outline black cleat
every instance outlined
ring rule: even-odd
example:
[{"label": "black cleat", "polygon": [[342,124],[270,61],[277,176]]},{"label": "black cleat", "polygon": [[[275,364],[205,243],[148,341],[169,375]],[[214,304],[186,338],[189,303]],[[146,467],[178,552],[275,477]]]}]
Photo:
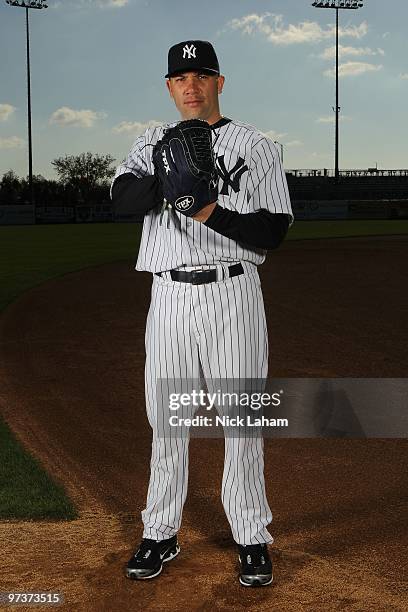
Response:
[{"label": "black cleat", "polygon": [[239,553],[240,569],[239,582],[245,586],[267,586],[273,582],[272,563],[268,552],[267,543],[262,544],[248,545],[238,545]]},{"label": "black cleat", "polygon": [[126,577],[137,580],[153,578],[161,573],[164,562],[169,561],[178,555],[180,548],[177,541],[177,534],[171,538],[159,541],[143,538],[139,547],[127,564],[126,569]]}]

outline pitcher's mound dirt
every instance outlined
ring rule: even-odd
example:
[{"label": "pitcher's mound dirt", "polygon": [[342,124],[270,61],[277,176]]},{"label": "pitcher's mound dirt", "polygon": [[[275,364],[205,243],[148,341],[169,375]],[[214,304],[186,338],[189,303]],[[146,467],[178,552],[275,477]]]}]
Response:
[{"label": "pitcher's mound dirt", "polygon": [[[144,332],[152,275],[133,272],[131,261],[89,269],[54,280],[25,293],[0,319],[0,410],[20,439],[66,487],[80,510],[80,519],[68,523],[3,521],[0,525],[0,590],[62,592],[67,610],[274,610],[278,611],[321,610],[385,611],[406,609],[407,534],[405,530],[408,452],[406,440],[265,440],[265,471],[268,494],[274,517],[270,530],[276,540],[271,549],[275,565],[273,586],[262,589],[246,589],[237,583],[237,556],[220,500],[224,440],[192,439],[190,446],[190,480],[180,539],[182,551],[157,580],[134,582],[124,579],[123,566],[141,535],[140,512],[144,506],[149,473],[150,432],[144,410]],[[288,242],[260,267],[269,327],[271,377],[407,377],[408,364],[406,303],[402,300],[402,288],[407,285],[406,238]]]}]

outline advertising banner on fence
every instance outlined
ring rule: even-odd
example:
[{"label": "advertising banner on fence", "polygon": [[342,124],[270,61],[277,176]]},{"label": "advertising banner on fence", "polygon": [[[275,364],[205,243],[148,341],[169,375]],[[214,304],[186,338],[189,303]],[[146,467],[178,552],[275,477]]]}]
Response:
[{"label": "advertising banner on fence", "polygon": [[36,211],[36,223],[43,224],[70,223],[74,223],[74,208],[71,206],[37,206]]},{"label": "advertising banner on fence", "polygon": [[348,208],[348,215],[350,219],[385,219],[389,218],[389,209],[386,201],[355,201],[349,203]]},{"label": "advertising banner on fence", "polygon": [[15,205],[0,205],[0,225],[16,225],[35,224],[34,207],[30,204],[20,204]]},{"label": "advertising banner on fence", "polygon": [[293,201],[293,211],[297,220],[311,220],[344,219],[348,218],[348,201],[299,201]]},{"label": "advertising banner on fence", "polygon": [[80,205],[76,207],[75,215],[75,219],[77,223],[90,223],[113,222],[113,217],[112,206],[109,204],[99,204],[97,205]]},{"label": "advertising banner on fence", "polygon": [[310,200],[297,200],[292,203],[296,220],[320,220],[365,219],[403,219],[408,218],[408,201],[402,200],[330,200],[326,201]]}]

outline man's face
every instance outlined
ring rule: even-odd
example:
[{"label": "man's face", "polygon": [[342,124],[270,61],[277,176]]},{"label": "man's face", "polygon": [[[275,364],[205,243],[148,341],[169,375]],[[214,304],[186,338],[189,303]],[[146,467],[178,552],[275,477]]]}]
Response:
[{"label": "man's face", "polygon": [[202,72],[184,72],[171,77],[166,82],[171,97],[174,99],[176,106],[184,120],[197,118],[202,119],[211,124],[216,122],[221,117],[219,109],[219,102],[218,97],[222,90],[225,78],[222,76],[209,75]]}]

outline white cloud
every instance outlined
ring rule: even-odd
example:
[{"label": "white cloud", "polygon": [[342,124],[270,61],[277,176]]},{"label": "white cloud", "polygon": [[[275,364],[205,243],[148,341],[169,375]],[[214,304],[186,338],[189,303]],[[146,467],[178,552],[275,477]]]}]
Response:
[{"label": "white cloud", "polygon": [[[283,16],[278,14],[268,13],[261,15],[254,13],[240,18],[235,18],[229,21],[227,25],[234,30],[239,30],[248,35],[259,34],[275,45],[286,45],[304,43],[316,43],[331,38],[335,35],[335,26],[330,25],[325,29],[321,27],[318,23],[310,21],[304,21],[297,24],[292,24],[284,25]],[[364,21],[358,26],[351,25],[339,28],[339,36],[359,39],[366,35],[368,31],[368,24]]]},{"label": "white cloud", "polygon": [[149,127],[155,127],[163,124],[164,123],[156,120],[150,120],[144,123],[134,121],[136,122],[130,122],[124,121],[120,123],[116,126],[112,128],[112,132],[117,134],[121,134],[125,133],[133,136],[137,136],[141,134]]},{"label": "white cloud", "polygon": [[[335,121],[335,114],[333,111],[333,115],[325,116],[320,117],[316,119],[317,124],[318,123],[334,123]],[[339,120],[342,121],[350,121],[353,119],[349,116],[340,114],[339,116]]]},{"label": "white cloud", "polygon": [[[339,57],[341,58],[347,56],[359,56],[363,55],[368,56],[385,55],[384,50],[379,48],[376,51],[368,47],[359,47],[345,46],[339,45]],[[319,56],[321,58],[326,60],[330,60],[335,58],[336,50],[336,46],[332,46],[325,49]]]},{"label": "white cloud", "polygon": [[[365,20],[358,26],[350,25],[344,28],[339,26],[339,37],[348,37],[358,39],[358,40],[364,37],[368,32],[368,24]],[[333,26],[331,30],[331,34],[335,35],[335,26]]]},{"label": "white cloud", "polygon": [[[383,67],[382,65],[378,65],[372,64],[365,62],[348,62],[339,65],[339,77],[352,76],[356,76],[367,72],[380,71]],[[335,77],[335,69],[329,69],[324,72],[324,76]]]},{"label": "white cloud", "polygon": [[274,141],[280,141],[288,134],[286,133],[279,133],[274,130],[270,130],[266,132],[262,132],[264,135]]},{"label": "white cloud", "polygon": [[96,4],[102,8],[120,8],[125,6],[128,4],[128,0],[96,0]]},{"label": "white cloud", "polygon": [[0,137],[0,149],[10,149],[21,148],[25,145],[25,141],[22,139],[16,136],[11,136],[13,137],[3,138]]},{"label": "white cloud", "polygon": [[15,107],[9,104],[0,104],[0,121],[6,121],[9,119],[16,109]]},{"label": "white cloud", "polygon": [[408,80],[408,73],[402,73],[399,75],[401,79],[406,80]]},{"label": "white cloud", "polygon": [[266,137],[277,143],[286,147],[296,147],[303,146],[304,143],[300,140],[296,140],[294,139],[289,141],[285,141],[285,137],[287,136],[287,133],[280,133],[274,130],[270,130],[266,132],[262,132]]},{"label": "white cloud", "polygon": [[66,107],[62,107],[53,113],[50,119],[50,122],[62,126],[84,127],[88,128],[93,127],[96,121],[106,117],[105,113],[88,110],[77,110]]},{"label": "white cloud", "polygon": [[285,143],[284,142],[285,147],[298,147],[303,146],[304,143],[302,141],[298,140],[291,140],[293,141],[289,141]]},{"label": "white cloud", "polygon": [[325,153],[312,152],[311,154],[311,158],[312,158],[315,160],[323,160],[328,161],[329,159],[329,154]]},{"label": "white cloud", "polygon": [[273,141],[283,145],[286,147],[294,147],[303,146],[304,143],[300,140],[294,139],[289,141],[285,141],[285,137],[289,134],[285,133],[280,133],[274,130],[270,130],[266,132],[262,132],[265,136]]}]

